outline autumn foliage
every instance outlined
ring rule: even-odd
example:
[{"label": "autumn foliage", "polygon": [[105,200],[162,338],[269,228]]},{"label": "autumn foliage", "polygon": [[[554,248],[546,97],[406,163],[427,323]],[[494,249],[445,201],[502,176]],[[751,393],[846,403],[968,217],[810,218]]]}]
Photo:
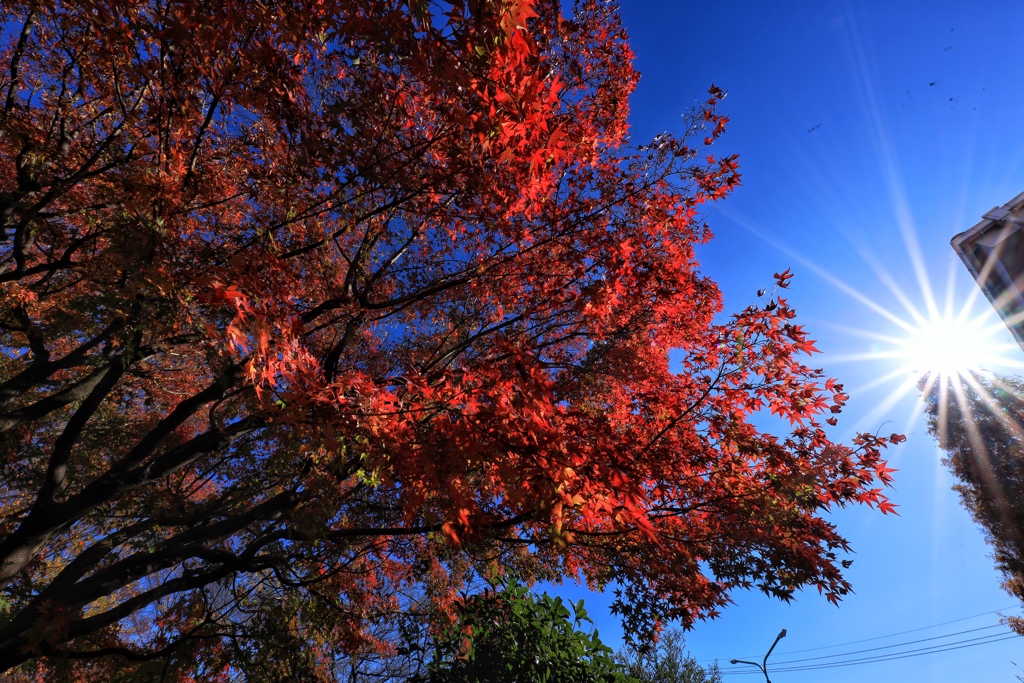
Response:
[{"label": "autumn foliage", "polygon": [[[633,630],[676,616],[687,622],[716,614],[736,588],[755,587],[783,599],[810,585],[834,601],[848,590],[836,556],[847,544],[822,513],[853,502],[891,509],[879,487],[890,480],[875,437],[861,435],[851,447],[830,441],[825,428],[846,399],[841,386],[803,363],[815,349],[781,294],[789,274],[757,305],[725,318],[716,284],[700,273],[693,248],[712,237],[699,211],[738,184],[737,161],[706,150],[725,129],[717,88],[686,117],[686,131],[638,145],[628,135],[627,102],[639,76],[613,4],[583,0],[565,17],[557,0],[329,0],[176,2],[7,0],[0,11],[0,422],[3,462],[0,507],[0,669],[49,667],[72,679],[113,680],[114,671],[211,680],[235,675],[260,640],[302,658],[310,676],[329,679],[344,656],[391,646],[383,623],[415,604],[442,621],[465,581],[513,567],[521,576],[622,584],[618,607]],[[776,438],[753,425],[754,414],[775,414],[790,433]]]}]

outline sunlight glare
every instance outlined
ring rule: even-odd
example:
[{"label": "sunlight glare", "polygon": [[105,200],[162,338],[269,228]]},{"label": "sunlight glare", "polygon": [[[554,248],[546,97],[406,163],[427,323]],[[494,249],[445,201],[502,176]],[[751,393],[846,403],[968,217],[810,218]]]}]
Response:
[{"label": "sunlight glare", "polygon": [[983,366],[999,361],[1005,347],[997,339],[996,334],[999,330],[979,317],[969,321],[962,316],[955,317],[948,312],[920,321],[918,325],[909,329],[905,338],[897,342],[897,355],[902,358],[904,368],[918,375],[958,375],[977,370]]}]

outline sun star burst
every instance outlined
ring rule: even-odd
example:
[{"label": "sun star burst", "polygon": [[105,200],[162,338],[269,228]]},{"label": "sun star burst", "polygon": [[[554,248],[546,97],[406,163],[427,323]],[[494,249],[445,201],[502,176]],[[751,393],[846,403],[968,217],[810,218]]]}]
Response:
[{"label": "sun star burst", "polygon": [[1001,341],[998,334],[1001,330],[983,316],[968,317],[965,310],[955,316],[949,311],[918,320],[913,326],[908,323],[905,336],[895,340],[895,355],[900,359],[905,371],[921,375],[957,375],[977,371],[983,367],[1001,364],[1007,351],[1005,342]]}]

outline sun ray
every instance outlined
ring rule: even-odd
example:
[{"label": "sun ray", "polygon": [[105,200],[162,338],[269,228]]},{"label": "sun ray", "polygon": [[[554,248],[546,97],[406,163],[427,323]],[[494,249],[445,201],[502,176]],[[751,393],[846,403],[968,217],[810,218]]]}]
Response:
[{"label": "sun ray", "polygon": [[[964,422],[973,457],[977,460],[979,473],[983,484],[994,501],[1004,522],[1009,525],[1013,524],[1010,506],[996,476],[982,435],[973,414],[970,402],[964,391],[963,385],[959,382],[950,382],[958,406],[965,416]],[[973,390],[991,407],[995,407],[994,413],[1002,424],[1006,419],[1002,410],[998,408],[990,395],[970,376],[964,377]]]},{"label": "sun ray", "polygon": [[896,389],[890,391],[883,401],[874,406],[860,421],[866,431],[873,431],[879,420],[883,419],[887,414],[890,409],[911,393],[917,390],[917,381],[911,377],[906,377]]},{"label": "sun ray", "polygon": [[855,289],[799,253],[774,239],[750,221],[736,212],[723,207],[720,212],[741,227],[768,244],[793,259],[812,272],[850,297],[866,306],[895,324],[908,329],[912,326],[897,315]]},{"label": "sun ray", "polygon": [[854,391],[859,393],[866,392],[887,384],[900,377],[906,377],[906,373],[904,368],[900,367],[895,369],[888,373],[872,380],[862,385],[855,387]]},{"label": "sun ray", "polygon": [[874,81],[852,7],[848,5],[847,12],[855,59],[860,78],[866,106],[872,122],[880,159],[884,170],[884,178],[895,215],[896,222],[909,258],[929,316],[935,318],[938,314],[930,279],[921,248],[912,212],[900,170],[878,101]]},{"label": "sun ray", "polygon": [[875,350],[849,354],[830,354],[827,361],[831,364],[838,363],[859,363],[882,359],[899,357],[901,352],[892,350],[884,351]]},{"label": "sun ray", "polygon": [[[1024,439],[1024,431],[1018,423],[1008,417],[1000,405],[995,399],[972,374],[965,377],[966,381],[979,396],[1005,430],[1016,439]],[[1011,392],[1015,390],[1008,386],[995,375],[990,373],[986,373],[988,379],[1000,389]]]},{"label": "sun ray", "polygon": [[907,419],[903,428],[902,433],[906,434],[911,432],[924,412],[926,407],[926,401],[924,392],[919,392],[913,407],[908,415]]}]

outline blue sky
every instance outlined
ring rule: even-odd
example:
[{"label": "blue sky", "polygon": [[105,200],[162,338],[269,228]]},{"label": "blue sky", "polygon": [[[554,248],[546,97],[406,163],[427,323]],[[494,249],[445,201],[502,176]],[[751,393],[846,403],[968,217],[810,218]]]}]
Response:
[{"label": "blue sky", "polygon": [[[661,131],[680,129],[680,115],[714,83],[729,92],[722,109],[732,119],[716,153],[739,153],[744,185],[707,215],[717,238],[700,253],[704,272],[721,283],[727,310],[738,310],[754,300],[756,289],[771,285],[773,272],[791,267],[796,274],[789,297],[823,353],[816,362],[844,382],[852,397],[839,425],[842,431],[903,431],[909,440],[891,453],[891,464],[899,469],[892,495],[901,515],[885,517],[867,510],[846,510],[832,516],[858,553],[848,575],[857,591],[836,608],[811,591],[787,606],[754,593],[738,594],[719,620],[698,624],[686,639],[698,660],[760,659],[781,627],[789,630],[770,660],[776,662],[880,647],[988,626],[999,621],[993,610],[1019,615],[1012,598],[1002,591],[981,534],[959,504],[935,446],[915,408],[915,394],[896,395],[913,376],[894,359],[870,356],[895,348],[889,339],[908,336],[896,320],[912,320],[911,308],[927,314],[929,300],[989,315],[988,306],[949,247],[950,237],[977,223],[985,212],[1024,191],[1024,41],[1020,41],[1024,4],[1005,2],[752,2],[685,3],[649,0],[626,0],[621,4],[643,79],[632,101],[632,127],[638,143]],[[863,681],[865,676],[887,681],[1013,681],[1024,661],[1024,638],[928,655],[817,671],[772,673],[774,683]],[[605,608],[610,598],[590,595],[586,603],[604,638],[614,644],[622,631]],[[890,654],[997,633],[996,628],[843,658]],[[1024,354],[1013,346],[1006,354],[1013,362],[1024,362]],[[875,638],[837,648],[787,653]],[[1010,345],[1010,334],[1000,331],[994,341]],[[731,673],[725,680],[761,680]]]}]

